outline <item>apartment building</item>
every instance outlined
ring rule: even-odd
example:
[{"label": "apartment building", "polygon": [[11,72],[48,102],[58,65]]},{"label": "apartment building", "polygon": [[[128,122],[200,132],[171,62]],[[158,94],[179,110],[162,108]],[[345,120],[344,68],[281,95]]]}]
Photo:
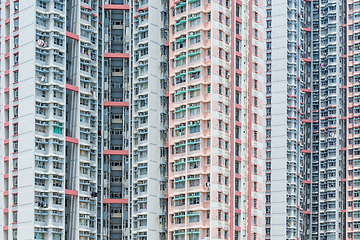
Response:
[{"label": "apartment building", "polygon": [[342,112],[343,100],[342,80],[343,76],[342,63],[342,58],[344,50],[342,43],[343,25],[342,1],[267,1],[266,6],[266,145],[265,235],[265,239],[343,239],[345,235],[343,212],[344,207],[343,182],[345,167],[343,161],[343,120],[344,112]]},{"label": "apartment building", "polygon": [[344,239],[360,239],[359,223],[358,219],[359,213],[359,171],[359,149],[358,145],[359,131],[359,85],[358,63],[359,37],[359,16],[360,2],[356,1],[348,1],[344,4],[345,18],[343,20],[345,24],[343,29],[344,33],[343,41],[347,44],[344,47],[344,76],[344,97],[345,107],[343,108],[344,122],[345,129],[344,130],[344,154],[346,170],[343,177],[346,178],[346,191],[343,191],[344,197],[344,230],[346,230],[345,237]]},{"label": "apartment building", "polygon": [[2,160],[1,175],[2,191],[1,206],[2,210],[1,231],[2,239],[60,239],[87,236],[87,238],[96,236],[96,199],[93,194],[96,190],[96,175],[97,163],[95,159],[97,144],[95,144],[97,132],[97,107],[97,57],[96,38],[92,38],[91,34],[97,35],[97,19],[90,14],[97,9],[96,3],[84,2],[83,6],[57,1],[8,1],[1,3],[2,21],[2,47],[4,54],[2,58],[1,95],[1,154]]},{"label": "apartment building", "polygon": [[169,5],[167,0],[140,0],[131,2],[132,12],[130,18],[132,28],[129,30],[130,37],[128,45],[130,49],[130,81],[129,86],[130,92],[129,127],[130,157],[131,161],[129,165],[130,176],[126,186],[129,192],[129,201],[128,210],[130,219],[128,228],[129,234],[128,239],[137,239],[141,240],[152,239],[166,239],[167,229],[167,164],[168,148],[167,144],[168,126],[168,81],[169,77],[168,68],[168,11]]},{"label": "apartment building", "polygon": [[263,150],[263,97],[262,90],[264,86],[263,79],[264,24],[263,17],[265,12],[261,2],[216,0],[174,1],[170,0],[169,80],[169,175],[168,198],[169,206],[168,239],[263,239],[262,194]]},{"label": "apartment building", "polygon": [[166,239],[167,209],[167,179],[168,85],[168,1],[128,1],[116,0],[108,1],[86,0],[73,1],[55,0],[31,0],[27,1],[7,1],[1,3],[3,22],[3,69],[0,83],[2,108],[0,112],[1,154],[3,161],[1,169],[2,196],[0,203],[3,216],[0,221],[2,239],[33,239],[51,239]]},{"label": "apartment building", "polygon": [[1,161],[0,234],[2,239],[33,239],[55,239],[174,239],[354,239],[358,239],[357,205],[357,89],[357,2],[323,1],[156,0],[40,0],[12,1],[1,2],[2,52],[0,90],[0,155]]},{"label": "apartment building", "polygon": [[303,80],[304,76],[303,69],[304,63],[301,57],[303,44],[302,33],[302,7],[300,1],[275,1],[267,0],[266,5],[266,88],[265,138],[266,142],[265,155],[265,239],[299,239],[301,235],[302,220],[300,207],[303,200],[302,192],[303,154],[303,130],[304,126],[302,122],[303,111],[304,85]]},{"label": "apartment building", "polygon": [[303,130],[304,135],[303,150],[303,193],[303,235],[303,239],[345,239],[344,227],[346,223],[342,211],[344,209],[345,197],[344,185],[342,181],[345,177],[345,156],[342,151],[345,144],[343,116],[346,116],[343,105],[345,95],[342,88],[344,72],[342,66],[345,47],[343,43],[344,25],[343,1],[314,1],[310,2],[303,2],[304,16],[303,22],[302,69],[304,75],[302,88],[303,96],[301,100],[304,104],[301,110],[304,114],[302,122],[304,123]]}]

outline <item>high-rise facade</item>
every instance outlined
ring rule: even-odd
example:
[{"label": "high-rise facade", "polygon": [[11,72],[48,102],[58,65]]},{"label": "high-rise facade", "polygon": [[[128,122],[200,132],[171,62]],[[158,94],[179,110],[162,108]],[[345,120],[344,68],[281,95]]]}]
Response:
[{"label": "high-rise facade", "polygon": [[122,239],[124,235],[128,234],[125,230],[129,224],[128,210],[127,205],[129,202],[127,185],[125,183],[129,181],[129,122],[129,60],[130,56],[128,46],[126,42],[125,32],[129,30],[129,21],[125,21],[131,7],[123,1],[99,1],[99,8],[98,17],[99,21],[98,36],[98,100],[98,143],[98,150],[97,157],[98,165],[97,174],[98,178],[97,203],[97,239]]},{"label": "high-rise facade", "polygon": [[360,2],[334,0],[290,1],[234,0],[17,0],[0,2],[1,10],[0,139],[0,212],[0,239],[168,239],[174,240],[207,239],[359,239],[359,198],[358,99],[358,31]]},{"label": "high-rise facade", "polygon": [[345,159],[342,150],[345,142],[343,120],[345,124],[345,109],[342,85],[344,81],[343,55],[346,47],[343,37],[345,28],[343,28],[344,9],[343,1],[317,1],[307,2],[302,3],[304,17],[303,22],[303,42],[301,46],[302,52],[301,80],[302,84],[301,89],[303,93],[301,113],[303,113],[303,156],[302,160],[303,204],[303,239],[344,239],[345,221],[343,212],[345,199],[345,193],[342,180],[345,176]]},{"label": "high-rise facade", "polygon": [[264,70],[263,53],[264,49],[263,12],[262,2],[220,1],[170,1],[169,82],[169,178],[168,194],[169,208],[168,239],[263,239],[262,192],[263,150],[263,86]]},{"label": "high-rise facade", "polygon": [[359,79],[359,48],[359,23],[360,25],[359,17],[360,1],[347,1],[343,6],[346,13],[344,19],[344,41],[346,44],[344,47],[344,62],[343,64],[345,73],[344,82],[344,99],[345,105],[343,109],[344,117],[344,124],[346,127],[344,130],[344,150],[346,161],[344,164],[346,168],[345,174],[346,178],[346,191],[343,192],[345,198],[344,203],[345,214],[344,219],[345,224],[344,228],[346,231],[344,239],[360,239],[359,220],[358,222],[359,215],[360,199],[359,201],[360,185],[360,169],[359,167],[360,163],[359,154],[360,156],[359,141],[359,94],[360,90]]},{"label": "high-rise facade", "polygon": [[97,115],[97,36],[97,18],[91,15],[97,11],[97,2],[82,1],[82,5],[63,1],[37,1],[6,1],[1,3],[2,27],[1,26],[2,46],[1,101],[2,105],[1,114],[1,184],[2,196],[0,201],[2,210],[1,227],[1,239],[68,239],[96,237],[96,200],[94,193],[97,187],[96,175],[97,165],[96,157]]},{"label": "high-rise facade", "polygon": [[3,20],[2,42],[4,51],[1,81],[1,98],[2,108],[0,114],[2,143],[0,152],[2,160],[1,175],[2,192],[3,196],[0,201],[3,218],[1,218],[1,234],[3,239],[65,239],[166,239],[167,209],[167,153],[168,105],[167,101],[168,73],[167,45],[168,37],[168,1],[128,1],[116,0],[108,1],[86,0],[73,1],[55,0],[7,1],[1,3]]},{"label": "high-rise facade", "polygon": [[265,223],[266,239],[343,239],[345,235],[344,230],[345,223],[343,218],[344,190],[342,181],[345,171],[344,158],[342,150],[344,134],[343,129],[343,96],[342,83],[343,76],[342,59],[344,50],[343,39],[343,10],[341,1],[267,1],[266,6],[266,111],[266,156]]},{"label": "high-rise facade", "polygon": [[302,138],[303,125],[301,122],[303,111],[302,101],[303,97],[302,67],[303,63],[301,58],[302,52],[301,6],[300,1],[275,1],[267,0],[266,5],[266,73],[265,82],[266,80],[265,128],[266,151],[265,156],[265,239],[299,239],[301,232],[301,220],[300,207],[302,200],[301,176],[302,172]]},{"label": "high-rise facade", "polygon": [[[306,174],[304,178],[304,191],[307,195],[306,200],[307,212],[304,216],[304,237],[319,238],[344,239],[346,222],[344,213],[346,196],[344,180],[346,169],[344,150],[346,140],[344,127],[346,123],[345,98],[345,92],[343,91],[344,77],[346,67],[343,60],[346,49],[344,42],[346,30],[344,26],[344,6],[342,1],[326,2],[316,3],[304,3],[306,22],[304,36],[311,44],[304,45],[304,70],[307,83],[305,98],[306,118],[312,121],[305,124],[305,136],[306,141],[304,149],[308,151],[304,156],[304,167]],[[307,59],[311,56],[311,64]],[[311,87],[308,83],[311,78]]]}]

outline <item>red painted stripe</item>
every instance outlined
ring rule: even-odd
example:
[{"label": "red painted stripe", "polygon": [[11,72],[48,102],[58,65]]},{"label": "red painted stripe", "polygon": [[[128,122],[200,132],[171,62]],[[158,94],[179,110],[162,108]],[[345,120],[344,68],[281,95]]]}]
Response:
[{"label": "red painted stripe", "polygon": [[5,24],[11,23],[10,22],[10,18],[6,18],[8,19],[5,19]]},{"label": "red painted stripe", "polygon": [[9,194],[9,192],[8,191],[4,191],[3,194],[4,196],[8,196]]},{"label": "red painted stripe", "polygon": [[129,58],[129,53],[104,53],[104,58]]},{"label": "red painted stripe", "polygon": [[7,173],[5,174],[4,175],[4,179],[8,179],[9,178],[9,174]]},{"label": "red painted stripe", "polygon": [[302,153],[311,153],[311,150],[302,150]]},{"label": "red painted stripe", "polygon": [[[248,240],[252,240],[251,227],[251,222],[252,224],[251,217],[251,200],[252,184],[251,180],[252,176],[252,98],[253,100],[252,93],[252,88],[253,84],[252,75],[252,63],[253,65],[252,56],[252,52],[253,46],[249,46],[249,55],[248,63],[249,67],[248,74],[248,194],[248,202],[247,231],[247,236]],[[253,14],[249,14],[249,43],[252,43],[252,37],[253,39],[252,33],[253,29],[252,28],[252,18]],[[249,0],[249,13],[252,13],[253,4],[253,0]]]},{"label": "red painted stripe", "polygon": [[312,212],[308,211],[302,211],[303,214],[310,214]]},{"label": "red painted stripe", "polygon": [[9,59],[10,53],[9,52],[7,54],[6,52],[4,56],[6,60],[8,57]]},{"label": "red painted stripe", "polygon": [[118,102],[108,101],[104,101],[104,106],[107,107],[109,106],[114,107],[129,107],[129,102]]},{"label": "red painted stripe", "polygon": [[4,127],[8,127],[9,125],[9,121],[8,121],[4,123]]},{"label": "red painted stripe", "polygon": [[311,182],[312,181],[304,180],[301,182],[305,184],[310,184]]},{"label": "red painted stripe", "polygon": [[87,6],[81,5],[82,8],[87,9],[91,11],[93,11],[93,9],[92,8]]},{"label": "red painted stripe", "polygon": [[10,70],[9,69],[4,71],[6,72],[4,74],[6,75],[4,76],[9,75]]},{"label": "red painted stripe", "polygon": [[307,89],[303,88],[302,91],[305,92],[309,92],[310,94],[311,90],[312,89]]},{"label": "red painted stripe", "polygon": [[129,5],[125,5],[113,4],[105,4],[104,7],[105,10],[128,10],[130,9]]},{"label": "red painted stripe", "polygon": [[67,84],[66,85],[66,89],[71,91],[78,92],[79,92],[79,87],[73,85]]},{"label": "red painted stripe", "polygon": [[9,144],[9,139],[5,139],[4,142],[5,146],[7,144]]},{"label": "red painted stripe", "polygon": [[128,199],[103,199],[103,203],[106,204],[126,204],[128,203]]},{"label": "red painted stripe", "polygon": [[9,229],[8,225],[4,226],[3,227],[3,231],[7,231]]},{"label": "red painted stripe", "polygon": [[65,194],[67,195],[78,196],[78,191],[74,190],[65,189]]},{"label": "red painted stripe", "polygon": [[79,142],[80,141],[76,138],[74,138],[66,136],[66,142],[71,143],[78,144]]},{"label": "red painted stripe", "polygon": [[103,153],[105,155],[127,155],[129,154],[128,151],[129,150],[104,150]]},{"label": "red painted stripe", "polygon": [[4,158],[4,162],[9,161],[9,156],[5,156]]},{"label": "red painted stripe", "polygon": [[307,58],[302,58],[303,61],[307,62],[311,62],[311,59]]},{"label": "red painted stripe", "polygon": [[9,211],[9,209],[8,208],[4,208],[3,213],[8,213]]},{"label": "red painted stripe", "polygon": [[72,33],[68,31],[66,31],[66,37],[67,37],[74,40],[78,41],[79,39],[79,35]]},{"label": "red painted stripe", "polygon": [[4,110],[8,110],[9,108],[9,104],[7,104],[4,106]]},{"label": "red painted stripe", "polygon": [[146,7],[140,8],[139,7],[138,12],[145,10],[149,8],[147,5]]},{"label": "red painted stripe", "polygon": [[5,41],[11,40],[10,39],[10,35],[6,35],[8,36],[5,36]]},{"label": "red painted stripe", "polygon": [[303,28],[303,30],[307,32],[311,32],[311,29],[309,28]]}]

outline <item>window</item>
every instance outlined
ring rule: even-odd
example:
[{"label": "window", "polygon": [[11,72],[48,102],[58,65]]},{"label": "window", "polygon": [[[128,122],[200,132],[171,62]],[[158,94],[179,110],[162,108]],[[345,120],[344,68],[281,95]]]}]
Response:
[{"label": "window", "polygon": [[18,168],[18,159],[16,158],[17,159],[13,159],[13,170],[17,170]]},{"label": "window", "polygon": [[13,127],[13,135],[18,135],[18,124],[14,124]]},{"label": "window", "polygon": [[16,223],[18,220],[18,212],[16,211],[17,212],[12,212],[13,216],[12,215],[13,219],[13,223]]},{"label": "window", "polygon": [[20,47],[19,46],[19,36],[15,36],[17,37],[14,37],[14,48]]},{"label": "window", "polygon": [[196,2],[192,2],[190,5],[190,9],[193,9],[198,7],[201,6],[201,0],[197,0]]},{"label": "window", "polygon": [[[46,27],[47,25],[47,20],[42,19],[37,17],[36,20],[36,24],[40,26]],[[15,30],[17,30],[16,28]]]},{"label": "window", "polygon": [[13,188],[17,188],[18,186],[18,177],[16,176],[12,178],[13,184]]},{"label": "window", "polygon": [[271,38],[271,31],[268,31],[267,30],[266,35],[268,39]]},{"label": "window", "polygon": [[46,9],[46,2],[39,0],[37,0],[37,6],[41,8]]},{"label": "window", "polygon": [[54,25],[55,27],[63,29],[63,24],[64,26],[63,22],[56,20],[54,20]]},{"label": "window", "polygon": [[[190,23],[189,22],[191,28],[192,27],[199,25],[201,21],[201,17],[200,13],[196,13],[198,14],[193,14],[193,15],[191,18],[190,16],[188,20]],[[184,25],[185,27],[185,24]]]},{"label": "window", "polygon": [[[19,19],[15,19],[14,22],[14,31],[17,31],[19,28]],[[46,26],[46,22],[45,20],[45,24]]]},{"label": "window", "polygon": [[63,46],[63,40],[58,38],[54,38],[54,44],[59,46]]},{"label": "window", "polygon": [[63,11],[63,4],[55,2],[54,5],[54,9],[56,10]]},{"label": "window", "polygon": [[271,20],[267,20],[267,28],[271,28]]},{"label": "window", "polygon": [[16,107],[13,107],[13,114],[14,118],[18,117],[18,106],[14,106]]},{"label": "window", "polygon": [[19,62],[19,53],[15,54],[14,55],[14,65],[18,64]]}]

